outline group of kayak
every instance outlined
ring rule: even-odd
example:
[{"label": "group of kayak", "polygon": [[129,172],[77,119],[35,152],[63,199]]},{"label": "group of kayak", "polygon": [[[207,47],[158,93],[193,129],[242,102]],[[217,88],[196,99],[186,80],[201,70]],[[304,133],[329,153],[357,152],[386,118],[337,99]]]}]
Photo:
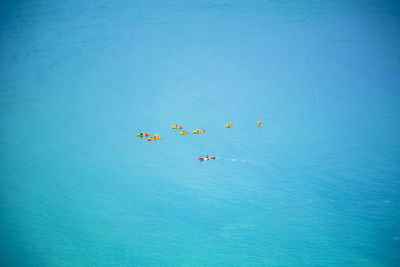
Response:
[{"label": "group of kayak", "polygon": [[[206,131],[203,129],[201,130],[195,130],[194,129],[193,134],[205,133]],[[179,133],[182,135],[187,135],[190,133],[187,131],[183,131]]]},{"label": "group of kayak", "polygon": [[[156,134],[152,137],[148,138],[148,141],[159,140],[162,138],[157,134]],[[149,133],[141,131],[139,134],[136,135],[139,137],[148,137],[150,136]],[[202,161],[213,159],[216,159],[216,157],[209,157],[208,155],[206,157],[202,157],[198,158],[201,162]],[[205,133],[206,132],[204,129],[200,130],[198,129],[193,131],[193,134]],[[174,125],[173,124],[172,129],[177,129],[181,130],[183,129],[182,125]],[[189,132],[185,130],[180,132],[181,135],[188,135],[189,133]],[[231,128],[234,126],[233,123],[230,123],[226,125],[226,128]],[[257,121],[258,128],[262,126],[262,122],[261,121]]]},{"label": "group of kayak", "polygon": [[[159,140],[162,138],[157,134],[156,134],[152,137],[148,138],[148,141]],[[136,135],[139,137],[149,137],[150,135],[149,133],[141,131],[139,134]]]},{"label": "group of kayak", "polygon": [[[193,134],[205,133],[206,132],[203,128],[202,130],[197,129],[193,131]],[[181,125],[177,126],[179,125],[174,125],[173,124],[172,129],[183,129],[183,127]],[[183,135],[188,135],[189,133],[188,131],[184,130],[185,131],[181,131],[180,134]]]}]

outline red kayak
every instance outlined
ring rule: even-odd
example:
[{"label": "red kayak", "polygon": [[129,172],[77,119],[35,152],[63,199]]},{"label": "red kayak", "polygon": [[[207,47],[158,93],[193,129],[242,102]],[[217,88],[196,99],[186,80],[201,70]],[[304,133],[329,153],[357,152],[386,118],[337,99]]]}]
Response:
[{"label": "red kayak", "polygon": [[212,159],[216,159],[216,157],[207,157],[209,158],[205,157],[200,157],[199,160],[202,161]]}]

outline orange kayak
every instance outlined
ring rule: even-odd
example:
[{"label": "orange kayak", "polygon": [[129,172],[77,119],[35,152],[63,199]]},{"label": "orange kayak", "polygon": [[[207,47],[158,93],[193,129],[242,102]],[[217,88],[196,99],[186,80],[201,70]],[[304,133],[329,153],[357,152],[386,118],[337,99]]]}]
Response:
[{"label": "orange kayak", "polygon": [[159,140],[162,138],[159,136],[154,136],[156,137],[148,138],[148,141]]},{"label": "orange kayak", "polygon": [[181,135],[188,135],[190,133],[186,131],[187,132],[180,132]]},{"label": "orange kayak", "polygon": [[203,130],[194,130],[193,133],[196,134],[200,133],[204,133],[207,131]]}]

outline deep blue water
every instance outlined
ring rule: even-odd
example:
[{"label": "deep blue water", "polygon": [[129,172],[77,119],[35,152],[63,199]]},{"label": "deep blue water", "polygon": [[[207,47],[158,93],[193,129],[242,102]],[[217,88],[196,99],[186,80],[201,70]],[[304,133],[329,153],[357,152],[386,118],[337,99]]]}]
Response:
[{"label": "deep blue water", "polygon": [[[3,1],[0,5],[0,167],[0,265],[8,266],[400,266],[400,5],[395,1],[126,1],[22,1]],[[206,134],[182,136],[170,126],[181,123],[187,130],[206,128]],[[161,135],[162,141],[150,142],[135,136],[140,129]],[[196,159],[207,154],[217,156],[217,160],[200,162]],[[224,127],[229,121],[236,125],[231,130]],[[263,121],[263,127],[256,127],[259,120]]]}]

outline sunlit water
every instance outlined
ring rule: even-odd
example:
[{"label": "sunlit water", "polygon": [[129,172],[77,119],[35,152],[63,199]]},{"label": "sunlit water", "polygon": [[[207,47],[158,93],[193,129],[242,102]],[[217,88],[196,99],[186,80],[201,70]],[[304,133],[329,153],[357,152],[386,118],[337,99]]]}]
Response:
[{"label": "sunlit water", "polygon": [[[103,1],[57,1],[4,1],[0,7],[0,93],[1,98],[0,263],[5,266],[362,266],[400,266],[400,120],[399,116],[400,60],[400,7],[389,1]],[[205,128],[206,134],[182,136],[170,127],[177,122],[190,131]],[[135,136],[141,130],[160,134],[163,140],[152,142]],[[208,155],[217,156],[216,160],[200,162],[196,158]],[[231,130],[224,127],[229,121],[236,125]],[[257,128],[259,120],[265,124]]]}]

